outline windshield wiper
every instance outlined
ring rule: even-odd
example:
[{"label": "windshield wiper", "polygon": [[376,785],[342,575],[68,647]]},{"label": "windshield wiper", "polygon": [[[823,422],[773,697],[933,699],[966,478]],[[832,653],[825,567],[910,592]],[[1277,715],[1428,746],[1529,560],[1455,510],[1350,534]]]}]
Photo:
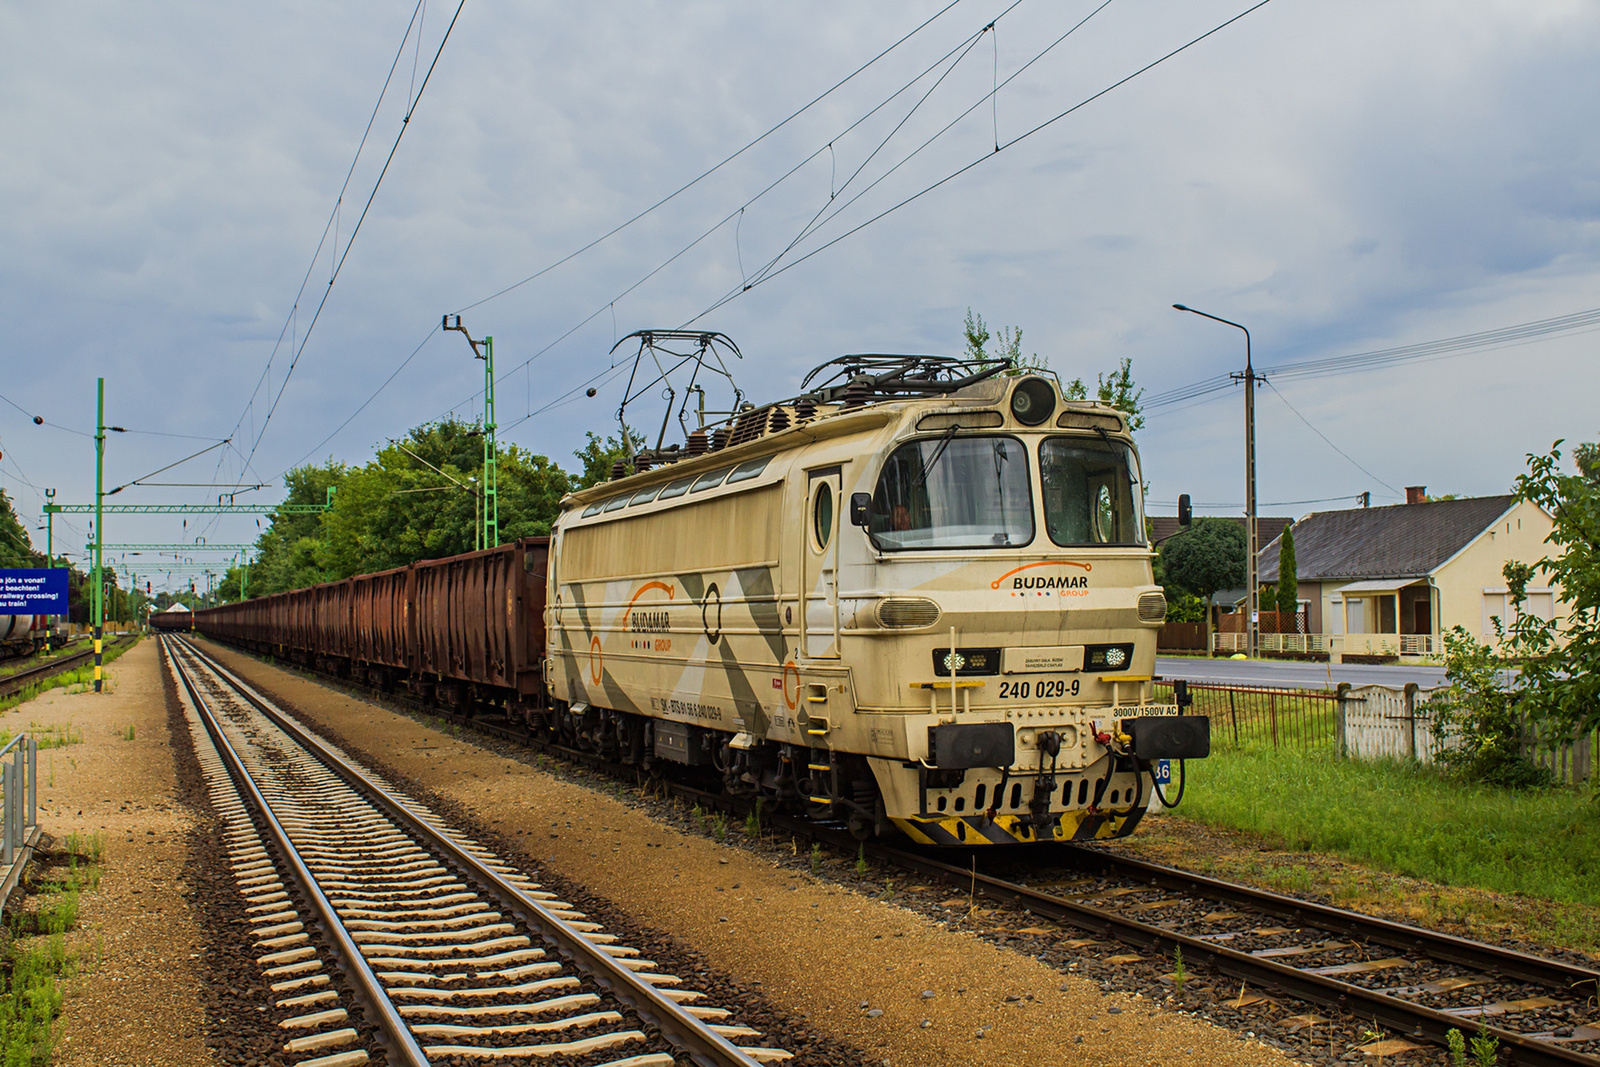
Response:
[{"label": "windshield wiper", "polygon": [[912,488],[917,488],[924,484],[934,468],[941,459],[954,435],[961,427],[957,424],[952,424],[941,437],[932,456],[924,465],[923,469],[913,481]]}]

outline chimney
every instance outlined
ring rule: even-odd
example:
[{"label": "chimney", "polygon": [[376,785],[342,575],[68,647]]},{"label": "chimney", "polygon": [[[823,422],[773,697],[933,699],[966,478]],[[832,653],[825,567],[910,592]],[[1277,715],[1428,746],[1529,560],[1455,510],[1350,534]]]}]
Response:
[{"label": "chimney", "polygon": [[1426,502],[1426,486],[1409,486],[1405,488],[1406,496],[1406,502],[1408,505]]}]

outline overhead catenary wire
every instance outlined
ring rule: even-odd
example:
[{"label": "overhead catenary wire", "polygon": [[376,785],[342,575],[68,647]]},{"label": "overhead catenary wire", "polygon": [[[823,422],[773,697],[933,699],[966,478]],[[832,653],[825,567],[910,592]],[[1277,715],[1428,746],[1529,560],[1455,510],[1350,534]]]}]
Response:
[{"label": "overhead catenary wire", "polygon": [[[919,34],[961,1],[953,0],[835,83],[718,162],[616,226],[520,280],[461,307],[458,312],[469,311],[509,293],[562,266],[638,222],[706,179],[786,126]],[[497,376],[497,384],[522,370],[592,321],[609,306],[614,318],[615,303],[658,274],[725,224],[729,215],[603,306],[584,318],[515,367]],[[393,381],[420,349],[420,344],[358,409],[317,445],[284,471],[292,469],[336,436]],[[831,142],[804,159],[742,206],[749,206],[825,150],[831,150]],[[843,131],[849,132],[926,75],[931,66]],[[443,418],[482,394],[480,389],[435,418]],[[982,30],[946,53],[936,64],[982,34]],[[1022,0],[1015,0],[1006,11],[1016,7]]]},{"label": "overhead catenary wire", "polygon": [[[1255,5],[1173,50],[1098,92],[1004,143],[994,152],[988,153],[951,174],[808,253],[787,266],[772,271],[776,259],[768,262],[753,280],[740,286],[682,324],[686,327],[735,298],[847,238],[997,154],[1011,147],[1203,40],[1272,1],[1260,0]],[[606,304],[602,306],[561,335],[538,350],[526,360],[505,372],[497,381],[513,374],[548,352],[621,298],[629,294],[737,216],[742,208],[747,207],[824,151],[830,151],[837,140],[836,136],[738,208],[736,208]],[[915,84],[957,52],[964,54],[987,33],[991,32],[998,21],[1017,7],[1018,3],[1013,3],[983,27],[922,71],[913,79],[849,126],[845,132],[852,130]],[[950,129],[961,119],[983,105],[997,89],[991,89],[919,147],[839,208],[847,207]],[[1002,89],[1106,7],[1113,0],[1104,0],[1100,5],[1049,44],[998,85]],[[822,223],[831,220],[839,212],[831,211]],[[468,403],[482,391],[478,391],[460,403]]]},{"label": "overhead catenary wire", "polygon": [[[757,280],[764,280],[776,265],[805,238],[841,214],[929,147],[984,104],[995,100],[1000,89],[1004,88],[1064,42],[1115,0],[1104,1],[1038,52],[1003,81],[996,79],[989,93],[979,98],[865,187],[840,204],[834,202],[837,194],[831,195],[829,199],[784,248],[756,273]],[[746,283],[729,293],[710,308],[691,319],[690,323],[753,287],[752,283]],[[985,27],[968,47],[967,52],[980,41],[983,34],[997,35],[998,20],[1018,5],[1014,4]],[[876,148],[843,185],[848,186],[878,152]],[[901,124],[896,126],[884,140],[884,145],[910,117],[909,113]],[[996,153],[1004,148],[998,142],[996,113]],[[929,91],[930,95],[937,83]]]},{"label": "overhead catenary wire", "polygon": [[[337,221],[343,199],[368,139],[406,45],[413,35],[412,28],[418,28],[417,39],[420,48],[420,28],[416,25],[424,0],[418,0],[400,44],[392,61],[342,184],[291,306],[261,374],[230,436],[237,436],[250,413],[255,400],[287,335],[292,349],[298,346],[298,312],[306,288]],[[408,91],[408,111],[410,107],[410,95]]]},{"label": "overhead catenary wire", "polygon": [[740,147],[690,180],[606,232],[518,281],[458,309],[461,313],[473,309],[507,294],[533,281],[588,251],[638,222],[697,185],[775,134],[903,45],[957,5],[961,0],[952,0],[932,15],[841,79]]},{"label": "overhead catenary wire", "polygon": [[[982,38],[988,26],[1020,5],[1021,0],[1016,0],[993,20],[951,48],[834,136],[825,144],[807,155],[763,188],[721,217],[697,236],[624,289],[518,364],[496,376],[497,385],[535,362],[609,309],[614,313],[614,304],[629,295],[739,216],[740,212],[761,199],[826,151],[830,153],[836,141],[857,128],[914,86],[949,59]],[[434,418],[440,418],[469,403],[483,394],[480,388]],[[472,304],[462,309],[469,310],[478,304]]]},{"label": "overhead catenary wire", "polygon": [[684,324],[689,325],[754,288],[798,266],[826,250],[925,196],[1094,102],[1269,4],[1273,0],[1259,0],[1255,4],[1096,92],[1005,142],[992,152],[987,152],[785,265],[746,286],[719,299]]},{"label": "overhead catenary wire", "polygon": [[[303,355],[337,279],[361,229],[428,85],[466,1],[460,0],[455,12],[440,41],[413,99],[410,103],[386,158],[341,253],[336,248],[329,280],[322,293],[312,317],[300,339],[287,370],[256,434],[249,453],[244,459],[244,470],[248,471],[272,417],[279,405],[293,373]],[[339,211],[336,204],[335,217]]]}]

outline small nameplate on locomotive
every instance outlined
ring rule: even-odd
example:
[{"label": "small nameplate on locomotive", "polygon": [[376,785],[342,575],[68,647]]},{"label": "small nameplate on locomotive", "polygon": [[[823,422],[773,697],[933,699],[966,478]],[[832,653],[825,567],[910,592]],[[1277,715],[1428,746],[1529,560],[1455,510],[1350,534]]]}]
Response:
[{"label": "small nameplate on locomotive", "polygon": [[1002,658],[1002,674],[1056,672],[1074,672],[1082,670],[1084,657],[1084,645],[1073,646],[1015,647],[1005,649]]}]

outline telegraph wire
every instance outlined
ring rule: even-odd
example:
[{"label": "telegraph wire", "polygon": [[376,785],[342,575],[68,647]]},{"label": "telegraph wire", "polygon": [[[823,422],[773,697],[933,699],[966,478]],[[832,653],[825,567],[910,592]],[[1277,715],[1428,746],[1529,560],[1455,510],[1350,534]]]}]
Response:
[{"label": "telegraph wire", "polygon": [[[1449,358],[1475,351],[1490,351],[1533,343],[1564,334],[1587,333],[1600,329],[1600,307],[1494,329],[1390,348],[1295,362],[1260,369],[1260,373],[1283,379],[1312,379],[1353,372]],[[1220,391],[1233,383],[1229,375],[1218,375],[1154,395],[1144,403],[1144,410],[1164,408]]]},{"label": "telegraph wire", "polygon": [[1401,492],[1368,470],[1343,450],[1314,425],[1287,400],[1270,379],[1263,379],[1265,383],[1302,422],[1328,444],[1332,448],[1363,473],[1398,496]]}]

